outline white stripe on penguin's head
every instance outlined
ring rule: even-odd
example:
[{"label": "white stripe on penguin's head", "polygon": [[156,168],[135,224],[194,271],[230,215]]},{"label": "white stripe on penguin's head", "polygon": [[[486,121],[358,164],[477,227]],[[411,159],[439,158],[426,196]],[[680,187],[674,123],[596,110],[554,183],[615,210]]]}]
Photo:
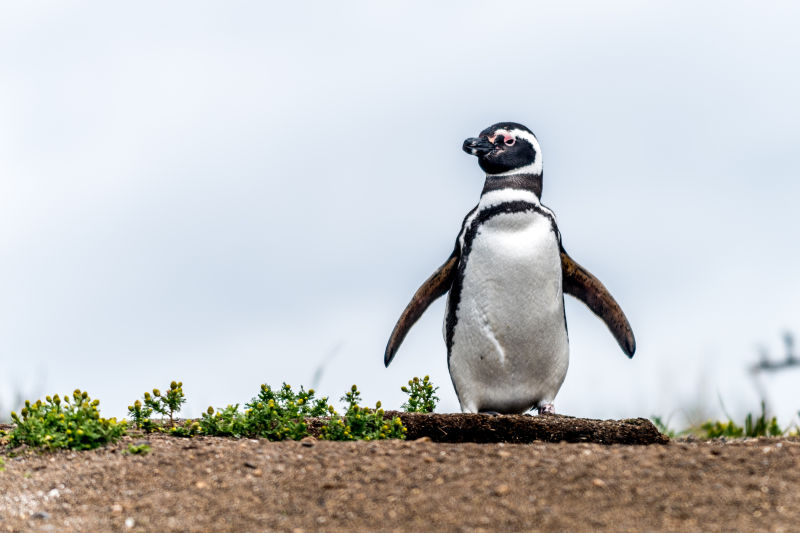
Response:
[{"label": "white stripe on penguin's head", "polygon": [[528,165],[500,173],[492,174],[487,174],[487,176],[496,177],[500,177],[525,174],[541,175],[543,170],[541,149],[537,139],[531,132],[516,128],[511,129],[501,129],[495,130],[489,138],[490,142],[494,142],[497,136],[511,137],[524,140],[531,144],[535,152],[534,161]]}]

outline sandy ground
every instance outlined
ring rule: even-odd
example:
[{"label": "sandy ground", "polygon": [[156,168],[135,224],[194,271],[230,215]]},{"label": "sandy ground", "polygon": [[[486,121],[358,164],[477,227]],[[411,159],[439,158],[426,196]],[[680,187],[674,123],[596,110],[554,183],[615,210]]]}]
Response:
[{"label": "sandy ground", "polygon": [[0,473],[0,531],[237,531],[664,531],[800,531],[800,441],[791,439],[764,439],[723,442],[675,442],[645,446],[578,443],[487,444],[416,441],[355,442],[275,442],[204,437],[184,439],[155,435],[146,437],[153,449],[147,456],[123,454],[130,443],[141,441],[143,437],[127,437],[111,447],[85,452],[62,452],[11,457],[2,451],[6,469]]}]

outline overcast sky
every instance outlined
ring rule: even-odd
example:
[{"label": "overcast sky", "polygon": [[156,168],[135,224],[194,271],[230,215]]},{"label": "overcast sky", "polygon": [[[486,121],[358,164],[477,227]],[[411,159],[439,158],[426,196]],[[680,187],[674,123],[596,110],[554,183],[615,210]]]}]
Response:
[{"label": "overcast sky", "polygon": [[[721,403],[735,417],[758,408],[758,395],[746,370],[762,346],[776,358],[783,357],[782,332],[800,332],[800,218],[796,205],[800,196],[800,5],[795,3],[485,2],[402,3],[162,2],[43,2],[5,3],[0,10],[0,399],[7,405],[15,391],[36,394],[85,389],[100,400],[104,414],[119,416],[144,391],[180,378],[189,399],[185,414],[197,416],[206,406],[248,401],[263,383],[309,384],[324,363],[317,389],[336,399],[357,382],[367,402],[400,407],[400,386],[411,376],[429,374],[440,387],[441,411],[458,411],[441,334],[444,300],[432,306],[408,337],[389,370],[381,360],[393,324],[419,284],[449,255],[464,215],[478,200],[484,178],[475,160],[460,151],[462,141],[497,121],[519,121],[536,132],[544,152],[544,203],[556,212],[566,250],[603,281],[623,307],[635,331],[639,350],[629,362],[599,319],[571,297],[566,305],[571,345],[570,370],[555,404],[560,413],[604,418],[661,415],[681,426],[686,410],[704,405],[712,416],[722,416]],[[772,405],[786,424],[800,408],[799,369],[765,379]]]}]

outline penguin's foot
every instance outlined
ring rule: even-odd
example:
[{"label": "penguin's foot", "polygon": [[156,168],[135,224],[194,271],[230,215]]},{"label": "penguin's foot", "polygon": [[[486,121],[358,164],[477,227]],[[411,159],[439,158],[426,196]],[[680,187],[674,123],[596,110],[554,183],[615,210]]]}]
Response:
[{"label": "penguin's foot", "polygon": [[552,403],[546,403],[542,404],[537,407],[538,413],[540,415],[547,414],[554,415],[555,413],[554,404]]},{"label": "penguin's foot", "polygon": [[479,415],[480,414],[482,414],[494,417],[500,415],[500,413],[495,411],[480,411]]}]

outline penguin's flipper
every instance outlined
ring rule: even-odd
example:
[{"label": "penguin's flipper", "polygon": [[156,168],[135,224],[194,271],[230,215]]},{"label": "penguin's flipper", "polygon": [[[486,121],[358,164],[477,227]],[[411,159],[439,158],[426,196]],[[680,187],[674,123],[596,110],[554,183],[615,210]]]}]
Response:
[{"label": "penguin's flipper", "polygon": [[447,261],[428,278],[416,292],[399,319],[394,328],[387,345],[384,357],[384,364],[388,367],[409,330],[429,306],[434,301],[448,292],[452,285],[458,262],[458,253],[457,248]]},{"label": "penguin's flipper", "polygon": [[599,317],[603,320],[627,356],[632,357],[636,349],[635,340],[631,327],[623,311],[603,284],[588,271],[573,260],[562,247],[561,252],[561,258],[563,282],[563,292],[571,295],[582,301]]}]

